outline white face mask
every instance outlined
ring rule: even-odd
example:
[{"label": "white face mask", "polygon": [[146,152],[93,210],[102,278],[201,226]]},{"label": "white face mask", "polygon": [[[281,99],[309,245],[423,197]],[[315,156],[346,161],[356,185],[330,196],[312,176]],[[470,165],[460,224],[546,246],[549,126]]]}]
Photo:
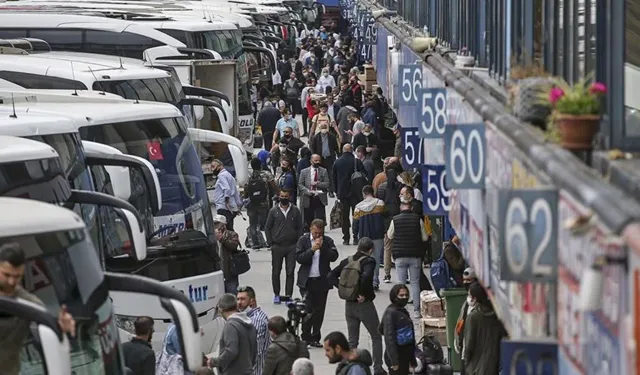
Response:
[{"label": "white face mask", "polygon": [[474,302],[471,296],[468,296],[467,298],[467,302],[468,306],[473,306],[471,307],[475,306],[475,300]]},{"label": "white face mask", "polygon": [[363,131],[363,134],[366,136],[368,136],[372,133],[369,131]]},{"label": "white face mask", "polygon": [[284,147],[280,146],[279,148],[280,152],[285,152],[286,151],[286,147]]}]

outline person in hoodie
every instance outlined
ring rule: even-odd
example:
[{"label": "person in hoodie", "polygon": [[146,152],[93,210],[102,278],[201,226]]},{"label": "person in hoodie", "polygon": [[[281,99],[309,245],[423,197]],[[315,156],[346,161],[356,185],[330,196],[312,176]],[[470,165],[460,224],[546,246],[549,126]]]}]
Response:
[{"label": "person in hoodie", "polygon": [[362,192],[364,199],[356,205],[353,216],[353,224],[355,236],[359,238],[369,237],[373,242],[373,251],[372,255],[376,262],[373,278],[373,286],[374,290],[379,290],[379,265],[383,263],[384,236],[385,232],[384,219],[383,215],[385,208],[384,202],[374,196],[372,185],[367,185],[363,187]]},{"label": "person in hoodie", "polygon": [[261,308],[257,306],[256,294],[254,289],[250,286],[240,286],[237,294],[238,310],[241,312],[245,312],[251,320],[253,325],[256,329],[257,337],[257,352],[256,363],[254,369],[254,375],[263,375],[263,367],[267,349],[271,343],[271,338],[268,329],[268,316]]},{"label": "person in hoodie", "polygon": [[381,323],[379,329],[384,338],[385,346],[385,351],[384,358],[390,375],[408,375],[417,364],[415,356],[416,342],[413,322],[408,312],[405,308],[408,302],[410,294],[406,285],[402,284],[396,284],[392,288],[389,294],[391,304],[388,306],[383,314]]},{"label": "person in hoodie", "polygon": [[257,353],[257,334],[256,329],[253,324],[247,313],[238,311],[237,300],[235,295],[231,294],[225,294],[220,297],[218,304],[218,310],[226,321],[221,336],[219,344],[219,355],[209,359],[209,367],[217,368],[219,375],[253,375],[254,367],[256,363]]},{"label": "person in hoodie", "polygon": [[376,308],[373,302],[376,296],[375,291],[373,287],[374,275],[378,270],[377,263],[372,255],[374,248],[373,241],[367,237],[362,237],[358,243],[357,251],[353,256],[343,259],[339,265],[330,272],[330,279],[335,280],[335,286],[339,288],[340,275],[345,267],[352,261],[360,261],[361,272],[358,283],[357,294],[357,299],[353,300],[345,300],[345,316],[347,324],[349,346],[354,349],[358,347],[360,335],[360,324],[363,324],[371,337],[374,363],[374,375],[387,375],[383,368],[382,351],[383,351],[381,334],[377,331],[380,322]]},{"label": "person in hoodie", "polygon": [[267,350],[263,369],[262,370],[262,375],[289,375],[292,370],[293,363],[298,358],[309,358],[310,354],[306,344],[294,335],[287,331],[287,324],[285,320],[282,316],[274,316],[268,320],[268,328],[272,341]]},{"label": "person in hoodie", "polygon": [[338,364],[336,368],[336,375],[371,375],[370,368],[372,364],[371,354],[366,349],[354,349],[350,348],[348,341],[344,334],[338,331],[330,332],[325,338],[323,347],[325,351],[325,355],[328,359],[330,364]]},{"label": "person in hoodie", "polygon": [[500,344],[502,339],[508,335],[502,324],[499,320],[489,300],[486,292],[479,282],[470,284],[467,299],[467,303],[471,308],[464,323],[464,334],[462,356],[464,363],[466,374],[475,375],[481,375],[498,374],[500,367]]}]

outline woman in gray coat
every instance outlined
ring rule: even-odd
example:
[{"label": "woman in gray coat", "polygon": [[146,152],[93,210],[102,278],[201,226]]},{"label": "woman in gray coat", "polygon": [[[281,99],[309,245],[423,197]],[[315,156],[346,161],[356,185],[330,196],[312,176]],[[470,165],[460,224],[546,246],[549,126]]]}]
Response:
[{"label": "woman in gray coat", "polygon": [[486,292],[480,284],[476,282],[470,285],[467,300],[470,310],[465,321],[464,330],[464,338],[462,358],[464,361],[466,375],[494,375],[499,373],[500,361],[500,340],[508,334],[499,320],[489,300]]}]

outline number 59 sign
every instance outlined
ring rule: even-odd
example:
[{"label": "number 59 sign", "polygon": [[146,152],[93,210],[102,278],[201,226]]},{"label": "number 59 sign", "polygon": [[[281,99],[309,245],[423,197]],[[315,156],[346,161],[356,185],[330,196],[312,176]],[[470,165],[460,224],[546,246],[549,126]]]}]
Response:
[{"label": "number 59 sign", "polygon": [[422,183],[423,203],[423,211],[425,215],[431,215],[442,216],[447,215],[451,208],[449,201],[450,192],[446,184],[446,178],[447,172],[444,165],[423,165],[421,171],[423,185]]},{"label": "number 59 sign", "polygon": [[498,194],[500,209],[498,220],[501,281],[521,281],[552,282],[557,279],[557,262],[558,194],[557,190],[545,189],[521,189],[516,190],[500,190]]}]

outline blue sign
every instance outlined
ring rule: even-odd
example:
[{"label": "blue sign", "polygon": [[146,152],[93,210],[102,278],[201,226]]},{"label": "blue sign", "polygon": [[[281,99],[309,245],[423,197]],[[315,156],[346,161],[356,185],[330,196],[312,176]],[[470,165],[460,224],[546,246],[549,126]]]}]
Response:
[{"label": "blue sign", "polygon": [[446,184],[446,175],[447,173],[444,165],[423,165],[421,170],[422,180],[423,208],[424,214],[426,215],[445,216],[450,210],[450,205],[449,200],[450,192]]},{"label": "blue sign", "polygon": [[511,340],[503,339],[501,343],[501,348],[500,352],[501,358],[501,370],[500,375],[558,375],[558,346],[556,340],[534,339],[537,341]]},{"label": "blue sign", "polygon": [[586,321],[586,342],[583,359],[587,375],[623,374],[621,367],[622,359],[619,338],[612,334],[611,332],[595,314],[593,312],[583,314],[583,317]]},{"label": "blue sign", "polygon": [[418,95],[419,105],[416,106],[417,116],[419,120],[419,128],[421,138],[442,138],[445,132],[445,126],[447,123],[447,92],[445,88],[423,88],[418,90]]},{"label": "blue sign", "polygon": [[508,190],[498,191],[498,199],[500,203],[498,221],[499,241],[499,249],[501,280],[506,281],[515,281],[554,282],[557,278],[558,200],[558,191],[551,189],[528,189]]},{"label": "blue sign", "polygon": [[367,16],[363,25],[364,27],[363,35],[364,37],[364,42],[368,44],[375,45],[377,42],[377,29],[375,21],[371,13],[367,13]]},{"label": "blue sign", "polygon": [[422,66],[418,64],[405,64],[399,65],[398,76],[398,84],[399,102],[401,106],[415,106],[419,103],[418,96],[418,92],[422,85]]},{"label": "blue sign", "polygon": [[372,58],[372,45],[365,42],[364,43],[364,39],[359,39],[358,43],[359,49],[359,61],[364,62],[371,62]]},{"label": "blue sign", "polygon": [[464,124],[460,125],[450,124],[447,125],[444,136],[445,154],[445,164],[448,172],[447,179],[448,187],[459,189],[482,189],[485,185],[486,157],[486,146],[485,125],[481,123],[479,124]]},{"label": "blue sign", "polygon": [[406,128],[402,127],[400,131],[402,147],[402,157],[403,167],[407,169],[418,168],[424,163],[424,152],[423,148],[424,142],[419,136],[418,130],[414,128]]}]

